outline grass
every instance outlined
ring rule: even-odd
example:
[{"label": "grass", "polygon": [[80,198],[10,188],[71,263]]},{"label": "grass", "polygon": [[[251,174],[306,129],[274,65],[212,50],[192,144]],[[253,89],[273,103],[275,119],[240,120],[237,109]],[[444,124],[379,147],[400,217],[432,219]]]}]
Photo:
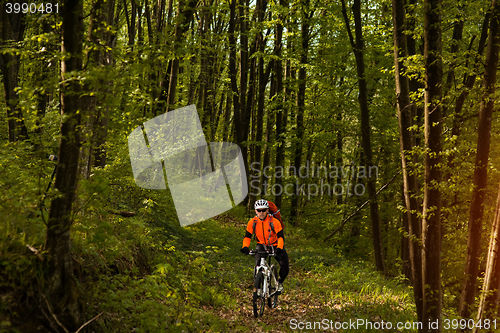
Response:
[{"label": "grass", "polygon": [[[359,325],[353,330],[352,322],[365,323],[362,332],[379,331],[381,323],[412,322],[416,320],[410,289],[396,280],[384,278],[366,263],[351,261],[343,258],[327,247],[289,227],[286,243],[290,259],[290,273],[285,284],[285,293],[280,297],[278,309],[265,309],[263,317],[257,319],[253,317],[251,301],[253,258],[242,255],[239,251],[244,233],[246,221],[227,217],[216,220],[210,220],[186,227],[184,236],[170,241],[170,250],[156,253],[154,271],[143,276],[120,274],[101,279],[93,288],[94,313],[104,312],[95,322],[103,332],[115,331],[117,327],[126,328],[125,331],[154,332],[289,332],[296,328],[331,328],[344,324],[346,328],[337,331],[359,331]],[[352,323],[349,328],[344,323]]]},{"label": "grass", "polygon": [[[365,262],[346,259],[333,249],[315,238],[311,238],[303,231],[287,225],[285,242],[290,260],[290,273],[285,283],[285,293],[279,297],[279,306],[275,309],[266,308],[263,317],[254,319],[251,305],[253,257],[241,255],[240,250],[247,219],[241,211],[231,212],[221,217],[201,222],[185,228],[176,227],[174,223],[166,223],[157,208],[148,213],[130,218],[124,218],[113,215],[89,215],[74,224],[73,232],[75,259],[80,263],[78,277],[86,320],[94,319],[89,327],[96,332],[290,332],[295,329],[333,328],[331,331],[360,331],[359,327],[353,330],[351,326],[340,329],[342,324],[363,320],[374,326],[373,330],[363,326],[362,332],[381,331],[375,328],[383,322],[414,322],[416,317],[410,289],[400,281],[383,277]],[[3,267],[13,269],[10,281],[21,281],[14,276],[26,277],[25,272],[4,256]],[[18,263],[36,261],[32,254],[16,255],[13,251],[10,255]],[[0,306],[3,319],[9,309]],[[14,294],[5,293],[2,299],[9,300]],[[21,287],[30,283],[26,280]]]}]

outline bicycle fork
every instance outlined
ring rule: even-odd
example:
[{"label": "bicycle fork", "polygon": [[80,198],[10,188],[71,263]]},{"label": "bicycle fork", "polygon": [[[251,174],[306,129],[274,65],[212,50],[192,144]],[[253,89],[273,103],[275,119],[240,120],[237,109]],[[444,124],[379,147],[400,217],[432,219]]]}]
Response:
[{"label": "bicycle fork", "polygon": [[261,273],[262,273],[262,280],[263,278],[262,285],[262,289],[259,289],[255,284],[254,287],[254,292],[255,292],[260,296],[269,297],[269,292],[268,288],[269,276],[268,270],[264,267],[256,267],[257,270],[256,277]]},{"label": "bicycle fork", "polygon": [[[270,275],[269,280],[271,284],[272,285],[276,286],[276,290],[275,290],[268,296],[270,297],[274,296],[277,292],[278,282],[277,278],[273,272],[274,266],[271,266],[270,273],[271,271]],[[271,283],[271,279],[273,280],[274,283]],[[282,293],[278,293],[278,295],[280,294]]]}]

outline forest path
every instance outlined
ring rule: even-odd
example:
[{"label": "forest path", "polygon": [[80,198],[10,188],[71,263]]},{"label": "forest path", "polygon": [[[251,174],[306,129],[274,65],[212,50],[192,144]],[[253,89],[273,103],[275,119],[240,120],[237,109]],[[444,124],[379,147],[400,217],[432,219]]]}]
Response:
[{"label": "forest path", "polygon": [[[208,225],[201,223],[192,227],[195,238],[204,239],[204,247],[210,238],[216,246],[226,245],[218,257],[217,265],[225,272],[217,282],[221,287],[219,292],[230,293],[232,301],[224,306],[207,305],[202,308],[224,322],[223,326],[212,331],[245,332],[341,331],[386,332],[399,332],[395,327],[398,322],[411,323],[415,320],[411,289],[393,279],[384,278],[369,265],[365,263],[350,261],[334,253],[329,245],[308,237],[300,230],[288,226],[285,236],[285,244],[290,260],[290,272],[284,284],[285,291],[279,298],[277,308],[271,309],[266,306],[263,316],[258,318],[253,317],[252,301],[253,279],[252,281],[253,258],[239,253],[246,226],[244,221],[222,219]],[[353,330],[353,322],[359,323],[363,319],[367,325],[358,326]],[[393,327],[386,329],[389,321]],[[255,241],[251,241],[251,248],[255,246]],[[386,322],[385,329],[380,325]],[[335,329],[340,327],[344,324],[344,329]],[[413,330],[403,330],[408,333]]]}]

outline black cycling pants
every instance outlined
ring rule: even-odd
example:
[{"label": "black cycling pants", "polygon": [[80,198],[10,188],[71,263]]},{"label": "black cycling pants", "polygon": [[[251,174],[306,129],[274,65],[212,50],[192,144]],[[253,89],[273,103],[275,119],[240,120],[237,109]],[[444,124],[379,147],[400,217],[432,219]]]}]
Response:
[{"label": "black cycling pants", "polygon": [[[287,253],[285,249],[283,249],[283,253],[279,254],[281,255],[276,255],[275,259],[277,260],[280,266],[279,275],[279,283],[283,283],[289,272],[289,261]],[[258,253],[254,256],[255,260],[255,266],[259,266],[261,257]],[[259,244],[258,243],[256,247],[257,251],[261,252],[265,251],[264,244]]]}]

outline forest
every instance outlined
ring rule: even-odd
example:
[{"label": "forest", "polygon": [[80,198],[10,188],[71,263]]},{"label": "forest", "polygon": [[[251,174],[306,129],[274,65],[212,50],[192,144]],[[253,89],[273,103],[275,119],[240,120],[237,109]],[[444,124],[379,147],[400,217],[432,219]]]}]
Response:
[{"label": "forest", "polygon": [[[497,80],[500,44],[500,4],[495,0],[67,0],[54,2],[0,0],[0,76],[3,88],[0,100],[0,184],[0,332],[288,332],[300,330],[415,332],[460,332],[500,331],[500,165]],[[285,244],[290,260],[290,274],[277,307],[254,319],[251,309],[253,260],[239,252],[248,220],[255,216],[254,202],[264,197],[279,206],[285,225]],[[196,187],[185,180],[204,177],[222,162],[224,199],[209,202],[206,187]],[[189,110],[190,116],[177,121],[176,141],[152,133],[182,110]],[[167,152],[177,152],[191,144],[204,148],[203,162],[187,163],[188,154],[169,159]],[[138,177],[139,157],[158,160],[145,178]],[[239,161],[239,165],[216,158],[216,153]],[[147,153],[140,155],[134,143],[139,142]]]}]

